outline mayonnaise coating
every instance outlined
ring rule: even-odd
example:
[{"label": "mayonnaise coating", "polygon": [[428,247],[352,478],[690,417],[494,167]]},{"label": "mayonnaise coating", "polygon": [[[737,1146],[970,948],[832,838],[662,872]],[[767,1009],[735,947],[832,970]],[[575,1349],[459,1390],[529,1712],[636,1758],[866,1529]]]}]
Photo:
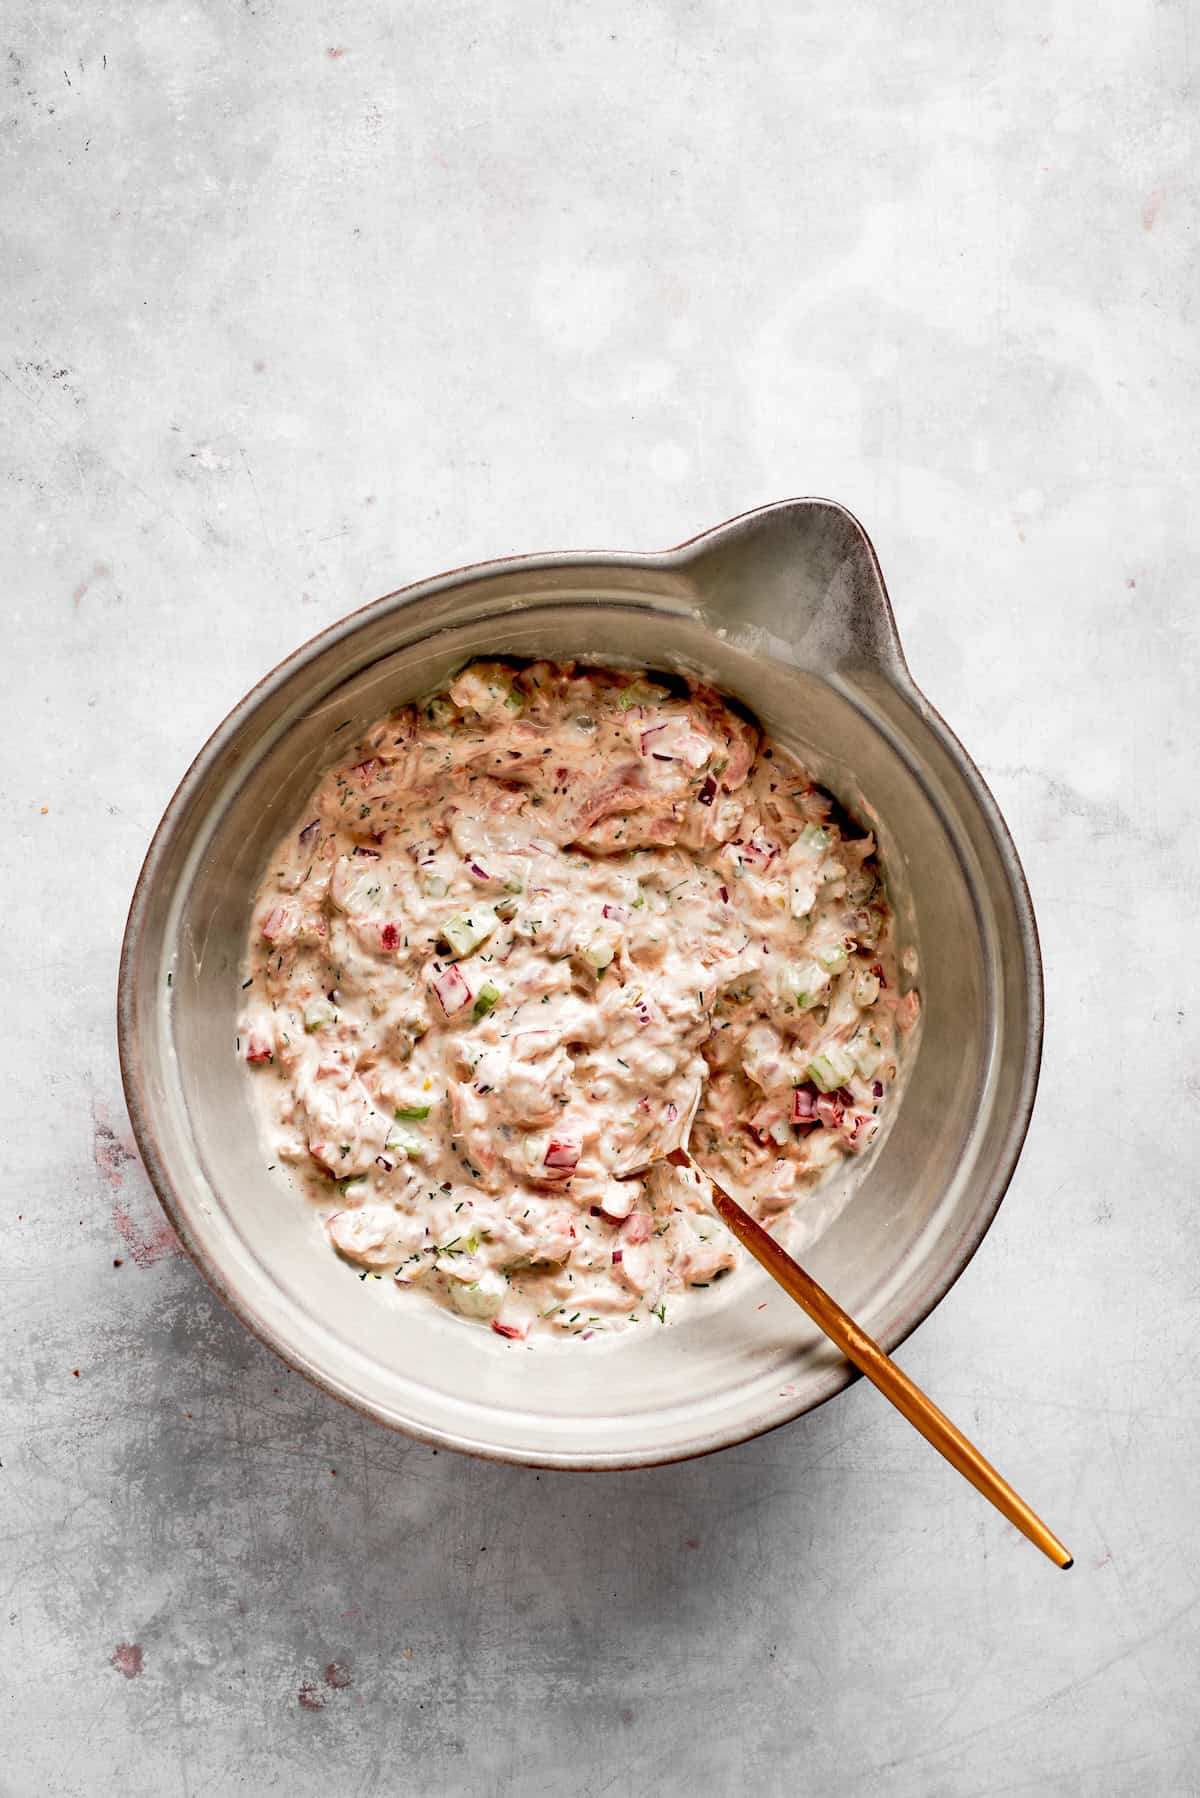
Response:
[{"label": "mayonnaise coating", "polygon": [[708,1208],[702,1180],[668,1165],[629,1179],[678,1141],[694,1109],[691,1153],[771,1229],[790,1216],[828,1168],[870,1147],[897,1071],[898,1040],[917,1018],[917,991],[899,992],[891,915],[871,838],[741,711],[703,683],[571,664],[475,662],[440,695],[382,719],[326,777],[272,856],[253,909],[238,1044],[255,1080],[271,1153],[323,1209],[331,1248],[363,1273],[389,1276],[516,1340],[540,1331],[584,1337],[675,1313],[681,1295],[710,1285],[740,1262],[741,1250]]}]

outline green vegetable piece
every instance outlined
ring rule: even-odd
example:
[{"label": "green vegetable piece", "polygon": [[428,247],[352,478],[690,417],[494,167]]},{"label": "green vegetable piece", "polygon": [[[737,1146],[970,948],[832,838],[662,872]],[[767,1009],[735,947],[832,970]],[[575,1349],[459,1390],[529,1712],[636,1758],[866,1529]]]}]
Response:
[{"label": "green vegetable piece", "polygon": [[636,681],[622,691],[617,700],[618,709],[624,711],[636,705],[653,705],[668,697],[668,689],[648,682]]},{"label": "green vegetable piece", "polygon": [[320,999],[310,1002],[304,1009],[304,1025],[306,1032],[312,1033],[337,1021],[337,1011],[328,1000]]},{"label": "green vegetable piece", "polygon": [[830,847],[832,840],[829,832],[816,824],[808,823],[802,829],[797,840],[814,858],[824,855]]},{"label": "green vegetable piece", "polygon": [[473,1011],[474,1018],[478,1021],[492,1011],[501,996],[501,989],[489,980],[481,985],[476,995]]},{"label": "green vegetable piece", "polygon": [[395,1123],[390,1129],[385,1144],[385,1150],[410,1159],[419,1159],[422,1152],[423,1146],[420,1138],[414,1133]]},{"label": "green vegetable piece", "polygon": [[397,1121],[424,1121],[430,1116],[431,1104],[402,1106],[395,1109],[394,1116]]},{"label": "green vegetable piece", "polygon": [[854,974],[851,985],[852,996],[856,1005],[864,1010],[875,1004],[879,996],[880,988],[879,978],[872,970],[860,967]]},{"label": "green vegetable piece", "polygon": [[474,907],[469,913],[456,914],[442,925],[441,934],[457,959],[469,954],[487,939],[497,926],[498,920],[495,910],[486,904]]},{"label": "green vegetable piece", "polygon": [[811,1059],[807,1068],[807,1076],[822,1093],[830,1093],[844,1085],[854,1072],[854,1066],[848,1054],[840,1047],[832,1046]]}]

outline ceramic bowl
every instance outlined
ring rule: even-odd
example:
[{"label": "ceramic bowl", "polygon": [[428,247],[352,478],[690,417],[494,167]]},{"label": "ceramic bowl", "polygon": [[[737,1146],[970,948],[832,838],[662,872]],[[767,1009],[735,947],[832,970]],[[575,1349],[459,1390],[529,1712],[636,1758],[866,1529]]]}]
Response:
[{"label": "ceramic bowl", "polygon": [[517,1462],[580,1469],[653,1464],[715,1450],[795,1418],[846,1386],[852,1370],[756,1267],[738,1272],[672,1322],[584,1343],[513,1344],[385,1281],[361,1281],[327,1248],[314,1210],[269,1172],[236,1046],[239,959],[264,861],[327,765],[376,716],[439,685],[472,655],[576,657],[700,671],[742,701],[877,833],[903,942],[918,958],[924,1023],[889,1130],[865,1162],[846,1169],[814,1202],[809,1268],[890,1350],[940,1301],[980,1243],[1010,1180],[1034,1103],[1042,1030],[1041,969],[1030,899],[1010,837],[978,770],[908,675],[876,557],[862,527],[836,503],[798,499],[762,507],[667,553],[533,555],[478,565],[422,582],[367,606],[307,643],[265,678],[221,723],[188,771],[155,833],[134,895],[121,958],[118,1035],[130,1117],[151,1179],[182,1241],[227,1305],[288,1363],[369,1417],[434,1444]]}]

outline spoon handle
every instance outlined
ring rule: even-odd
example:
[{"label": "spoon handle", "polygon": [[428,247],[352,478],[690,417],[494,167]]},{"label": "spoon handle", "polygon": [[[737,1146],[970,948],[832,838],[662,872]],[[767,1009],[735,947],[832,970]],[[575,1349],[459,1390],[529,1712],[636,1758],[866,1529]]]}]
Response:
[{"label": "spoon handle", "polygon": [[[801,1307],[839,1349],[864,1374],[944,1458],[1057,1566],[1067,1570],[1074,1562],[1067,1549],[976,1448],[903,1371],[812,1277],[708,1175],[717,1214],[743,1245]],[[667,1158],[694,1169],[696,1164],[681,1150]]]}]

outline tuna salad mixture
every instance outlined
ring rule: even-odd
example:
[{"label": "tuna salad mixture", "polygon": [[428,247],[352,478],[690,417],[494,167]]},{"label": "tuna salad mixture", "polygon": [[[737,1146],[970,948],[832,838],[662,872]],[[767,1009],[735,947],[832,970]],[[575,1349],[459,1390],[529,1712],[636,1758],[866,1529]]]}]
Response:
[{"label": "tuna salad mixture", "polygon": [[658,1319],[738,1265],[743,1252],[706,1205],[706,1183],[687,1169],[649,1164],[680,1143],[768,1227],[780,1232],[825,1170],[870,1148],[897,1073],[898,1042],[917,1017],[917,992],[901,992],[875,842],[740,710],[701,682],[570,664],[475,662],[440,695],[384,718],[328,773],[271,859],[256,902],[245,964],[238,1048],[254,1077],[273,1164],[286,1163],[322,1213],[331,1249],[361,1272],[414,1288],[513,1339],[549,1332],[584,1337]]}]

